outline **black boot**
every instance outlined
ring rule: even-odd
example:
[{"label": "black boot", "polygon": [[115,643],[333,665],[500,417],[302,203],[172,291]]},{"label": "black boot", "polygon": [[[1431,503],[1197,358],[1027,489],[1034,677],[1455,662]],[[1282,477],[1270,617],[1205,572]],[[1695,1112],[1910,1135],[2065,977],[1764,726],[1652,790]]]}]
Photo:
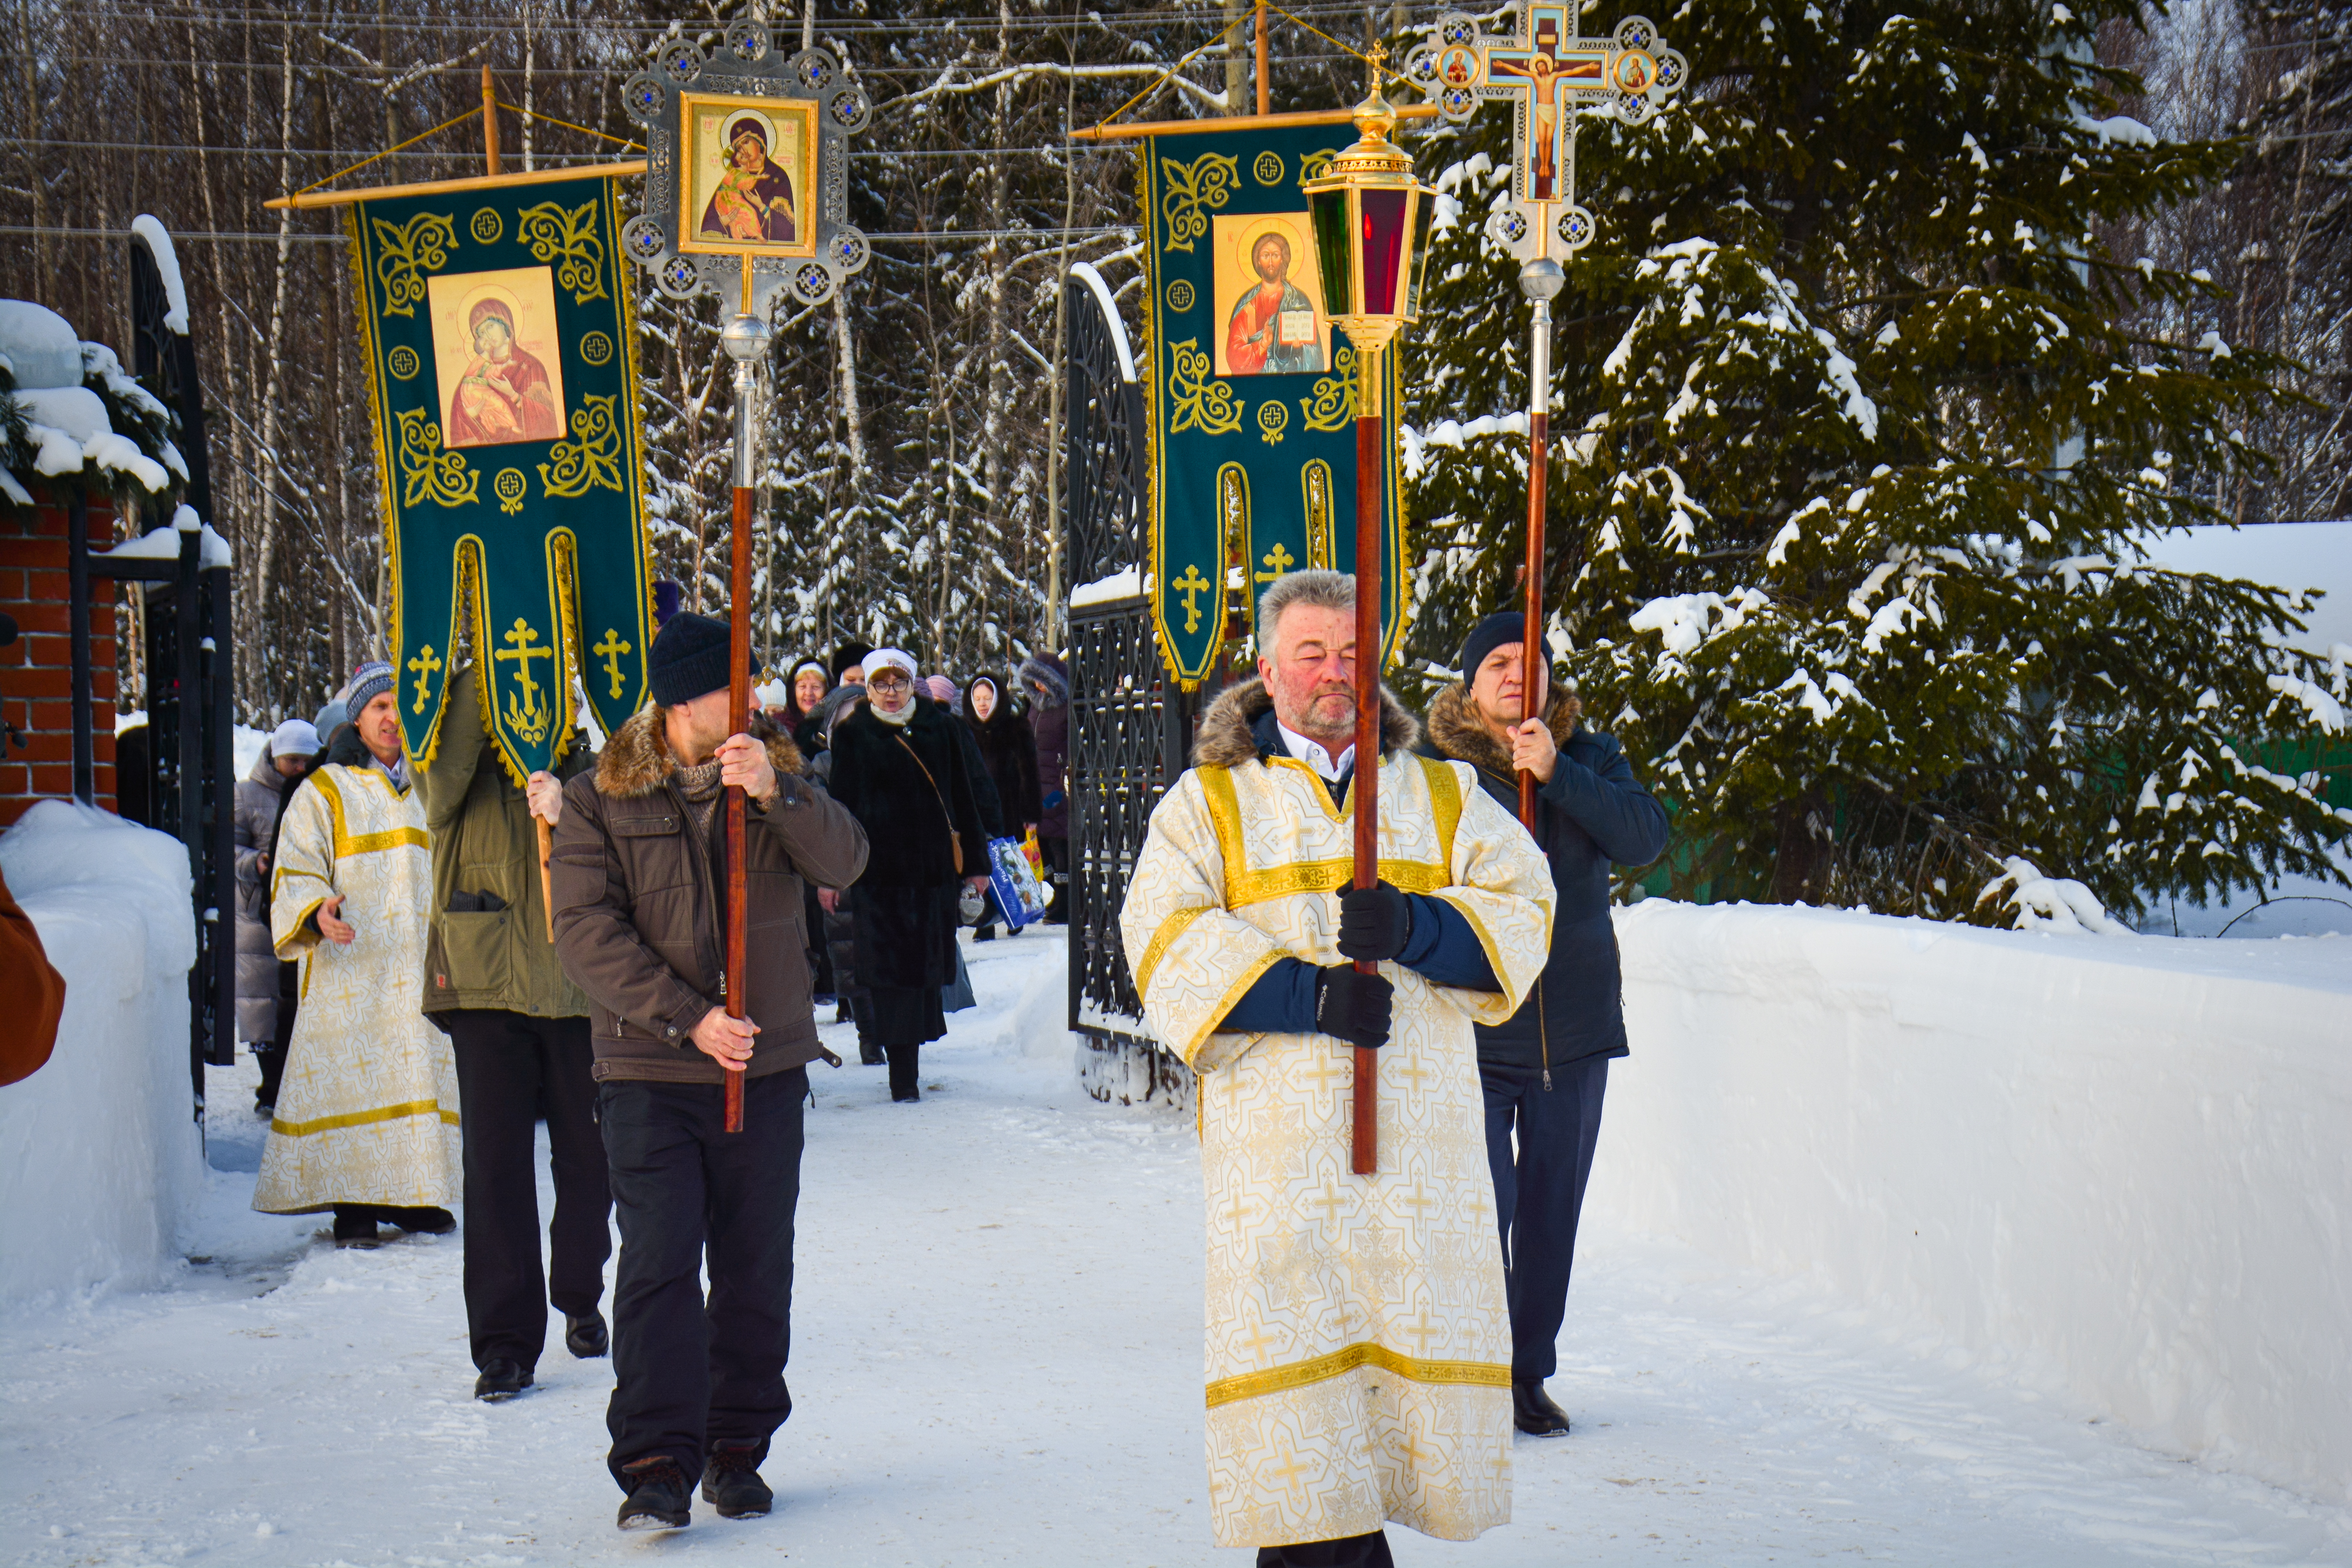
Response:
[{"label": "black boot", "polygon": [[506,1356],[493,1356],[481,1369],[475,1389],[475,1397],[482,1402],[498,1403],[515,1397],[534,1384],[534,1375]]},{"label": "black boot", "polygon": [[337,1248],[373,1249],[382,1245],[373,1209],[365,1205],[338,1205],[335,1208],[333,1234]]},{"label": "black boot", "polygon": [[915,1103],[920,1100],[919,1058],[919,1043],[893,1044],[887,1048],[889,1087],[893,1103]]},{"label": "black boot", "polygon": [[1513,1388],[1515,1424],[1519,1431],[1537,1437],[1564,1436],[1570,1432],[1570,1424],[1567,1414],[1547,1395],[1542,1380],[1514,1381]]},{"label": "black boot", "polygon": [[376,1211],[379,1218],[405,1232],[438,1235],[448,1234],[457,1228],[457,1219],[447,1209],[436,1207],[383,1207]]},{"label": "black boot", "polygon": [[621,1530],[647,1530],[686,1527],[690,1521],[690,1495],[688,1481],[677,1462],[667,1457],[655,1457],[622,1467],[632,1489],[620,1508],[616,1521]]},{"label": "black boot", "polygon": [[861,1034],[859,1040],[860,1060],[861,1065],[885,1065],[885,1057],[882,1048],[868,1038]]},{"label": "black boot", "polygon": [[567,1329],[565,1336],[566,1348],[577,1358],[589,1359],[604,1357],[609,1351],[609,1332],[601,1312],[593,1310],[588,1313],[578,1317],[566,1313]]},{"label": "black boot", "polygon": [[702,1497],[723,1517],[731,1519],[765,1517],[774,1505],[772,1492],[757,1473],[752,1449],[747,1446],[714,1444],[707,1458],[701,1486]]}]

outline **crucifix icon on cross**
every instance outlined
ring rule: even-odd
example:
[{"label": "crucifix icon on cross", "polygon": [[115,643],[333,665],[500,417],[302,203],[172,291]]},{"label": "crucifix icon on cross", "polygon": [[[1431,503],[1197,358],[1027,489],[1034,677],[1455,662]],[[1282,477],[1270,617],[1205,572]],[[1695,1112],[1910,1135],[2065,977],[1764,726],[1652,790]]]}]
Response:
[{"label": "crucifix icon on cross", "polygon": [[1580,37],[1577,5],[1530,2],[1523,5],[1515,39],[1483,36],[1473,16],[1450,12],[1440,18],[1433,37],[1409,54],[1404,72],[1455,123],[1467,120],[1483,100],[1507,99],[1516,102],[1513,202],[1489,220],[1489,234],[1517,260],[1528,261],[1581,249],[1595,233],[1592,216],[1575,202],[1575,118],[1583,106],[1605,109],[1628,124],[1639,124],[1682,87],[1689,73],[1682,55],[1663,46],[1655,26],[1644,16],[1627,17],[1606,37]]}]

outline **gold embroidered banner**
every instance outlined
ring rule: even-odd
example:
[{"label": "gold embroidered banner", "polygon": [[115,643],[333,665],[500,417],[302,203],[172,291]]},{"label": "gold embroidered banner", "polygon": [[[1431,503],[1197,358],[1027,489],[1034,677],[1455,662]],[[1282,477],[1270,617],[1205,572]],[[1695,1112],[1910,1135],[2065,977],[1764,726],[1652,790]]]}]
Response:
[{"label": "gold embroidered banner", "polygon": [[[1328,317],[1301,180],[1314,177],[1355,134],[1348,125],[1215,131],[1204,120],[1201,131],[1155,136],[1141,142],[1141,187],[1148,239],[1143,362],[1150,430],[1149,520],[1155,622],[1166,668],[1189,689],[1209,674],[1223,644],[1223,599],[1230,574],[1240,573],[1252,606],[1276,577],[1310,566],[1353,570],[1357,489],[1355,350]],[[1384,645],[1393,650],[1405,607],[1397,444],[1391,418],[1382,467]],[[1383,395],[1393,409],[1397,353],[1387,355]]]},{"label": "gold embroidered banner", "polygon": [[409,751],[429,758],[436,744],[458,617],[471,601],[470,642],[487,698],[484,716],[514,778],[553,766],[573,727],[575,675],[608,734],[643,704],[651,621],[630,276],[619,247],[620,215],[611,181],[591,179],[456,190],[358,203],[347,208],[393,573],[391,647]]}]

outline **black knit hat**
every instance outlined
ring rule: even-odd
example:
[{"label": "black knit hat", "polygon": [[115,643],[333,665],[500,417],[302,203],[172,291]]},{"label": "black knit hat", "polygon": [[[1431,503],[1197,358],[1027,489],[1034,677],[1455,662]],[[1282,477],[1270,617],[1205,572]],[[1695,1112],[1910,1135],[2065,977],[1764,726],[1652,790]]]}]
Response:
[{"label": "black knit hat", "polygon": [[861,666],[865,657],[876,650],[871,645],[859,642],[850,642],[840,645],[835,651],[830,661],[830,675],[836,685],[847,669]]},{"label": "black knit hat", "polygon": [[1465,686],[1474,683],[1480,664],[1497,646],[1524,643],[1525,620],[1523,612],[1512,611],[1492,613],[1481,620],[1473,630],[1464,644],[1460,657],[1460,676]]},{"label": "black knit hat", "polygon": [[730,629],[727,621],[683,611],[671,618],[660,630],[652,647],[650,664],[651,690],[655,702],[666,706],[680,704],[729,685]]}]

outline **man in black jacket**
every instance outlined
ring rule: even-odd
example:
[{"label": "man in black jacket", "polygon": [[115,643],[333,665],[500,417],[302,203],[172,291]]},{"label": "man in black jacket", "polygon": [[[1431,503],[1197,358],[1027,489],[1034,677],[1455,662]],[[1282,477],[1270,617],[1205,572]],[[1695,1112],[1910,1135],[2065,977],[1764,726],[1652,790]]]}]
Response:
[{"label": "man in black jacket", "polygon": [[1525,719],[1522,614],[1506,612],[1480,621],[1462,649],[1460,681],[1442,692],[1432,706],[1423,752],[1472,764],[1486,791],[1517,815],[1518,770],[1531,771],[1539,782],[1535,837],[1549,861],[1558,896],[1548,964],[1534,990],[1508,1023],[1476,1029],[1489,1155],[1508,1278],[1515,1416],[1519,1430],[1538,1436],[1565,1435],[1570,1421],[1543,1386],[1556,1368],[1555,1343],[1563,1317],[1579,1215],[1595,1150],[1610,1059],[1628,1054],[1622,1011],[1619,959],[1610,909],[1612,865],[1646,865],[1664,852],[1666,812],[1639,784],[1616,741],[1579,727],[1580,706],[1572,694],[1544,691],[1543,720]]}]

